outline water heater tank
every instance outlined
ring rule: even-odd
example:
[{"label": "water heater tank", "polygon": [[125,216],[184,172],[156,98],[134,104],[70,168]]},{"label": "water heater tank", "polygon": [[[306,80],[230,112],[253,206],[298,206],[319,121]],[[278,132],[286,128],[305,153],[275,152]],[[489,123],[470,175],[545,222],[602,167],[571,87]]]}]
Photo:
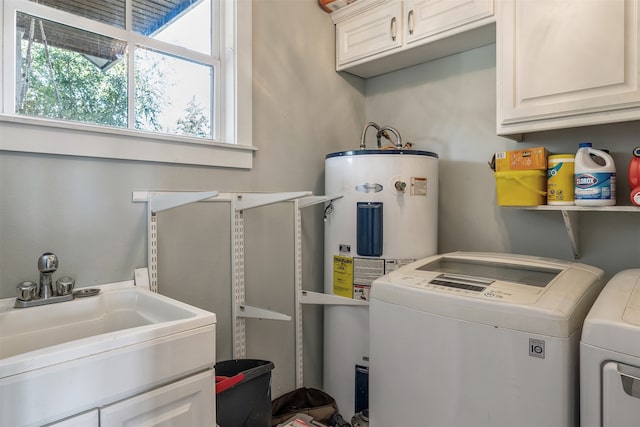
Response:
[{"label": "water heater tank", "polygon": [[[342,195],[331,203],[326,212],[324,261],[325,293],[368,301],[371,282],[384,274],[412,261],[437,253],[438,171],[438,155],[432,152],[403,149],[364,149],[332,153],[325,157],[325,195]],[[324,390],[336,399],[340,412],[346,418],[368,407],[366,377],[359,373],[368,369],[369,343],[368,307],[331,305],[325,307],[324,357]]]}]

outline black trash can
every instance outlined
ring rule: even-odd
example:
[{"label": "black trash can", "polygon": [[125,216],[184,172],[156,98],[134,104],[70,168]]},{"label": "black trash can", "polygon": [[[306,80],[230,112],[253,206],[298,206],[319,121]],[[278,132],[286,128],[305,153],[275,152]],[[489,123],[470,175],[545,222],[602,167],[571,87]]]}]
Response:
[{"label": "black trash can", "polygon": [[237,359],[219,362],[215,365],[216,383],[216,412],[217,424],[221,427],[271,427],[271,372],[274,367],[272,362],[262,360],[246,359]]}]

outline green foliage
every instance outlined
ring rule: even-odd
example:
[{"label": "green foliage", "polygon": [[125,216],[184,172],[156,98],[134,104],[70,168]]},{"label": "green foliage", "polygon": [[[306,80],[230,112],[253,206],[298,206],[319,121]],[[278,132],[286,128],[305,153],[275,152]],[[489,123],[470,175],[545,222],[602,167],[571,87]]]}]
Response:
[{"label": "green foliage", "polygon": [[[49,55],[51,59],[50,68],[44,47],[41,43],[33,43],[31,49],[31,58],[27,88],[23,101],[18,93],[18,113],[25,115],[75,121],[124,128],[128,127],[127,64],[125,59],[119,60],[103,72],[84,56],[75,52],[49,46]],[[176,130],[171,130],[164,127],[160,120],[163,110],[170,105],[170,97],[165,94],[169,85],[163,69],[162,60],[150,60],[137,54],[135,74],[135,128],[155,132],[169,132],[201,137],[210,137],[210,124],[201,107],[192,99],[185,108],[185,116],[176,120]],[[27,43],[23,41],[22,50],[22,70],[26,70]],[[20,93],[20,84],[16,88]]]},{"label": "green foliage", "polygon": [[203,114],[204,108],[198,105],[194,97],[189,102],[185,110],[187,116],[181,117],[177,120],[177,129],[180,134],[202,137],[208,137],[210,134],[209,119]]},{"label": "green foliage", "polygon": [[[34,43],[31,50],[31,63],[29,69],[29,79],[25,97],[19,110],[21,114],[121,127],[127,127],[127,82],[125,61],[120,61],[104,72],[99,69],[83,56],[71,51],[50,47],[51,69],[48,64],[44,47],[40,44]],[[22,69],[26,70],[26,43],[24,43]]]}]

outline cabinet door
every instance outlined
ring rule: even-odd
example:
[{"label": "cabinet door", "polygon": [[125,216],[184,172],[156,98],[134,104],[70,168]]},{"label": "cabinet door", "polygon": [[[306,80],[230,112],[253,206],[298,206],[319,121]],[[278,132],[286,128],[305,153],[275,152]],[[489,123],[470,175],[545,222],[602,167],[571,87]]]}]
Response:
[{"label": "cabinet door", "polygon": [[640,8],[639,0],[499,0],[498,5],[497,40],[498,134],[505,134],[640,119]]},{"label": "cabinet door", "polygon": [[94,409],[94,410],[59,421],[52,424],[48,424],[47,427],[99,427],[99,418],[98,409]]},{"label": "cabinet door", "polygon": [[406,29],[405,34],[407,43],[411,43],[417,40],[452,30],[456,28],[494,15],[494,0],[408,0],[406,8]]},{"label": "cabinet door", "polygon": [[336,24],[336,53],[337,69],[340,70],[342,65],[350,63],[360,59],[368,57],[400,47],[402,43],[402,2],[398,0],[394,0],[375,7]]},{"label": "cabinet door", "polygon": [[208,371],[160,388],[100,409],[100,427],[150,427],[155,426],[170,427],[215,427],[215,403],[213,371]]}]

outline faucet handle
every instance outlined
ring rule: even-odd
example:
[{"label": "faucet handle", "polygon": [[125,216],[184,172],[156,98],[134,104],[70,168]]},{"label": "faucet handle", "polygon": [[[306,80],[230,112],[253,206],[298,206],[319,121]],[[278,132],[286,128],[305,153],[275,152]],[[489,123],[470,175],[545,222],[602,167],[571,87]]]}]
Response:
[{"label": "faucet handle", "polygon": [[58,259],[56,255],[50,252],[46,252],[39,257],[38,262],[38,268],[41,273],[52,273],[56,271],[58,267]]}]

